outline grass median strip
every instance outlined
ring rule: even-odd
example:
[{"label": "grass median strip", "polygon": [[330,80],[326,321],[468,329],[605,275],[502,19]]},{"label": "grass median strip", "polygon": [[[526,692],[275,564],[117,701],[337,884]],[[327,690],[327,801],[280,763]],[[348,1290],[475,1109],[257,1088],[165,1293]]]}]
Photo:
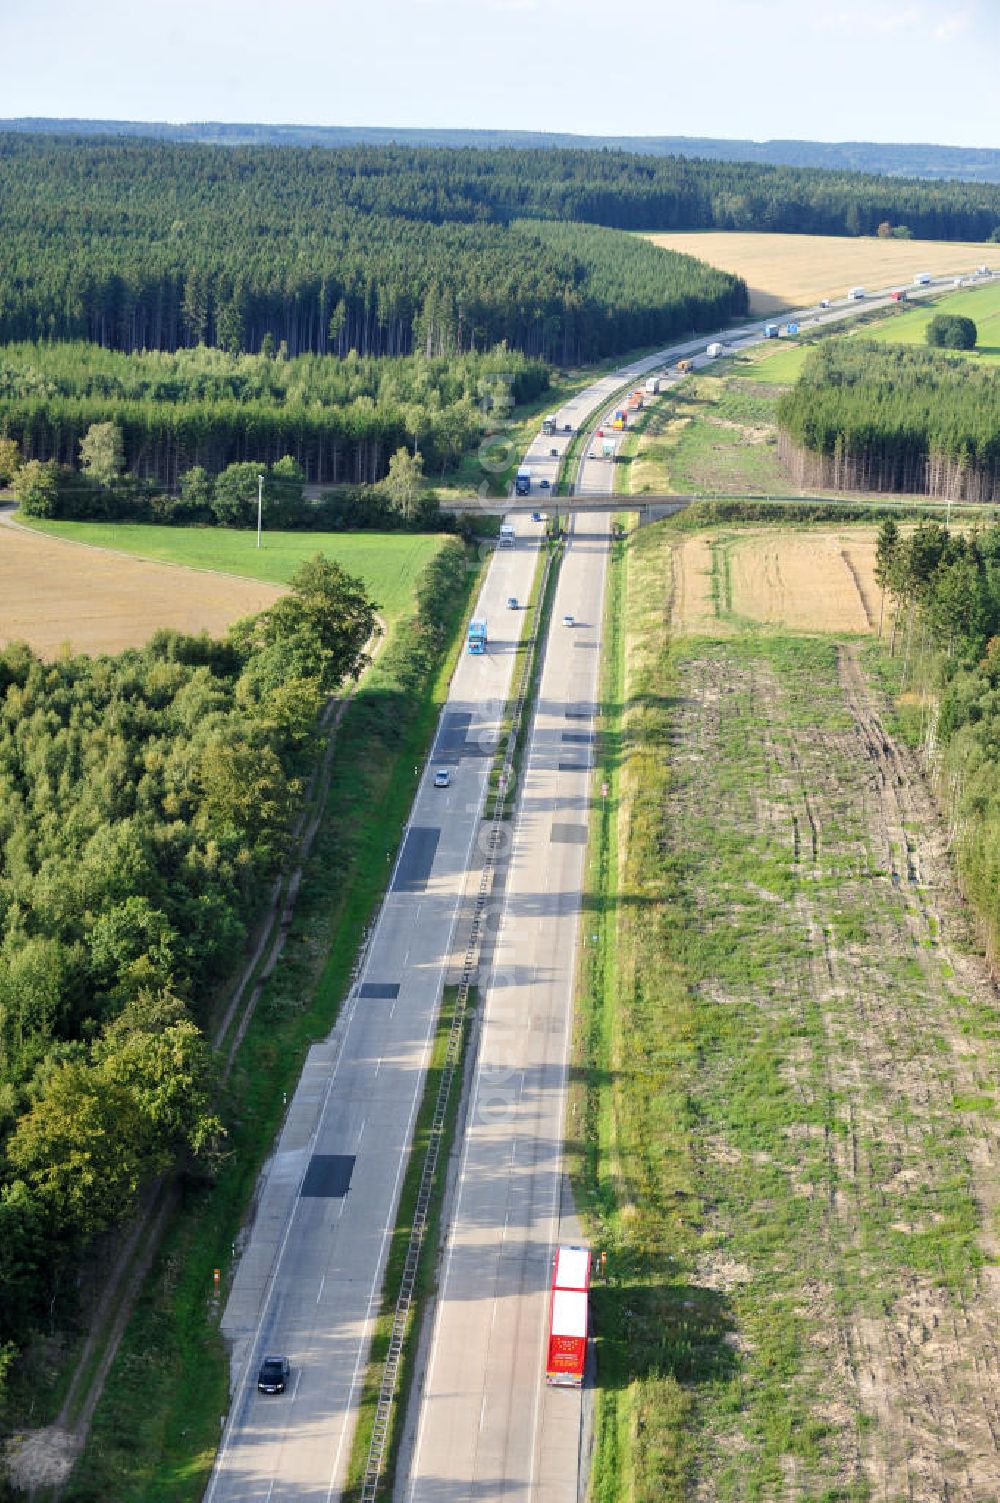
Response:
[{"label": "grass median strip", "polygon": [[501,726],[500,740],[490,770],[484,818],[511,818],[516,803],[524,752],[530,728],[533,707],[541,670],[542,648],[548,633],[562,553],[562,542],[545,543],[532,584],[528,621],[522,636],[519,652],[528,654],[527,664],[518,668],[524,675],[525,698],[514,736],[513,747],[509,746],[519,692],[517,686],[507,706]]}]

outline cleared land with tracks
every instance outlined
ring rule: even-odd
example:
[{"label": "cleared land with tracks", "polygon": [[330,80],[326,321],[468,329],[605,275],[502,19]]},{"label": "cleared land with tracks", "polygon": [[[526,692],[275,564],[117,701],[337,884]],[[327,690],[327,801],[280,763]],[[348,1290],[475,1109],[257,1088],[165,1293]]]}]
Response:
[{"label": "cleared land with tracks", "polygon": [[890,735],[891,709],[875,648],[859,633],[854,607],[824,635],[730,621],[725,634],[689,631],[676,619],[677,533],[653,527],[633,541],[628,568],[619,774],[616,1015],[611,1048],[591,1089],[589,1132],[596,1140],[591,1194],[614,1280],[595,1296],[602,1376],[596,1497],[612,1499],[618,1477],[633,1475],[635,1497],[707,1501],[782,1497],[893,1500],[995,1497],[1000,1480],[995,1206],[1000,1136],[994,1063],[999,1024],[995,984],[968,931],[942,829],[912,755]]}]

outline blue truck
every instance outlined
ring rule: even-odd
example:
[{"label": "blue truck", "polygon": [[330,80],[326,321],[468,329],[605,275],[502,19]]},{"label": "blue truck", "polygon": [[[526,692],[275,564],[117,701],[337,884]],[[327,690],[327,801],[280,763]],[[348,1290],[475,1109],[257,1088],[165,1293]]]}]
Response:
[{"label": "blue truck", "polygon": [[483,618],[474,618],[469,621],[467,644],[467,649],[470,654],[481,655],[485,653],[487,641],[487,621]]}]

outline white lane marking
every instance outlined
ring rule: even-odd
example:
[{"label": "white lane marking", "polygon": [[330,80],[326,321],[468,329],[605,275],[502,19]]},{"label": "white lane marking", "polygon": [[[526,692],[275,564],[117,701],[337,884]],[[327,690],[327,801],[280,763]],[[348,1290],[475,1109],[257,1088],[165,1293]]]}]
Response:
[{"label": "white lane marking", "polygon": [[[413,807],[404,827],[383,900],[370,937],[363,968],[359,975],[345,1016],[341,1040],[309,1141],[309,1150],[287,1222],[272,1262],[268,1288],[248,1351],[242,1375],[233,1395],[242,1395],[249,1386],[255,1353],[258,1349],[262,1330],[274,1299],[278,1275],[290,1234],[302,1182],[328,1108],[334,1085],[346,1052],[346,1044],[357,1012],[362,982],[369,974],[382,928],[390,908],[394,885],[413,815]],[[237,1424],[240,1405],[234,1401],[230,1407],[204,1503],[212,1503]],[[407,1157],[403,1154],[394,1184],[393,1209],[388,1218],[368,1305],[367,1325],[369,1325],[374,1291],[380,1284],[389,1228],[394,1222],[400,1170]],[[461,907],[462,890],[454,896],[453,915],[445,957],[439,969],[443,980],[454,943],[454,932]],[[350,1414],[360,1361],[368,1343],[362,1341],[352,1380],[346,1414]],[[479,821],[474,819],[471,826],[465,866],[467,871],[473,843],[478,832]],[[486,767],[481,775],[480,809],[486,797]],[[407,1152],[412,1131],[415,1103],[411,1110],[407,1136]],[[441,733],[445,706],[439,719],[435,748]],[[335,1462],[336,1467],[343,1447],[345,1424]],[[334,1484],[335,1470],[331,1475],[328,1499]],[[423,1059],[426,1065],[427,1042],[425,1038]],[[436,1021],[436,1009],[432,1009],[432,1023]],[[490,585],[488,574],[482,591]],[[418,1080],[424,1075],[422,1070],[417,1072]]]},{"label": "white lane marking", "polygon": [[380,1071],[381,1065],[384,1057],[380,1056],[377,1061],[373,1077],[373,1081],[377,1078]]},{"label": "white lane marking", "polygon": [[[373,1303],[381,1287],[388,1241],[394,1227],[401,1178],[408,1156],[414,1119],[419,1103],[430,1047],[431,1037],[437,1021],[438,1009],[432,1007],[424,1043],[421,1068],[415,1072],[415,1085],[405,1140],[406,1148],[401,1155],[394,1182],[390,1208],[380,1245],[375,1274],[370,1291],[365,1320],[366,1328],[370,1327]],[[454,900],[452,919],[439,973],[443,983],[453,949],[455,931],[463,905],[465,877],[469,870],[472,848],[479,831],[480,819],[473,819],[464,862],[462,881],[457,891],[451,895]],[[345,1441],[349,1428],[353,1438],[353,1428],[345,1423],[342,1427],[326,1496],[329,1503],[332,1497]],[[371,1343],[362,1341],[355,1364],[345,1414],[350,1415],[362,1359]],[[489,760],[483,757],[483,768],[480,774],[480,811],[485,806]]]},{"label": "white lane marking", "polygon": [[[557,1236],[565,1127],[565,1094],[571,1035],[575,981],[579,957],[579,944],[574,942],[571,951],[568,983],[570,1003],[564,1010],[564,1024],[560,1070],[559,1094],[562,1100],[563,1112],[555,1139],[556,1144],[551,1215],[552,1224]],[[544,1381],[542,1376],[545,1360],[546,1326],[544,1321],[539,1323],[539,1335],[535,1368],[536,1377],[532,1415],[532,1432],[527,1496],[534,1497],[539,1443],[539,1424]],[[594,662],[587,665],[591,682],[591,699],[596,706],[599,683],[599,663],[601,655],[604,599],[607,586],[607,569],[609,554],[609,542],[607,538],[599,554],[598,588],[591,597],[601,602],[600,617],[598,627],[598,652],[594,654]],[[577,884],[578,898],[576,908],[578,924],[581,908],[579,898],[584,877],[585,847],[579,850],[580,878]],[[591,715],[589,724],[593,727],[596,717]],[[610,513],[607,518],[610,529]]]},{"label": "white lane marking", "polygon": [[[473,1138],[477,1109],[483,1084],[482,1061],[488,1057],[488,1038],[495,1024],[488,1000],[506,939],[510,885],[505,883],[494,945],[491,973],[487,980],[481,1039],[474,1086],[471,1099],[456,1185],[453,1215],[448,1237],[441,1287],[428,1356],[424,1394],[425,1401],[421,1403],[411,1465],[408,1498],[413,1503],[420,1480],[419,1463],[422,1446],[425,1440],[428,1411],[426,1396],[433,1391],[433,1380],[440,1349],[441,1313],[447,1301],[455,1243],[451,1230],[460,1219],[468,1184],[468,1160]],[[513,836],[508,860],[512,863],[528,837],[525,833],[521,816],[522,804],[528,788],[534,766],[536,770],[535,745],[538,733],[550,730],[549,721],[562,715],[545,715],[537,707],[529,728],[528,746],[515,814]],[[532,1497],[540,1385],[536,1379],[532,1431],[531,1482],[527,1496]],[[543,683],[551,636],[551,630],[543,645],[538,684]],[[535,1373],[540,1373],[544,1364],[543,1348],[545,1333],[543,1320],[539,1326],[541,1347]],[[486,1374],[490,1344],[489,1340],[483,1366],[483,1407],[487,1397]],[[498,1310],[498,1300],[494,1295],[490,1326],[490,1342]],[[587,665],[593,699],[596,667],[596,663]],[[562,583],[561,575],[552,617],[559,614],[559,587]],[[508,1198],[501,1244],[506,1237],[509,1208]],[[549,863],[545,865],[545,887],[549,890]],[[572,533],[567,544],[567,554],[573,547]],[[598,557],[606,558],[607,541]],[[483,1409],[480,1410],[480,1431],[482,1426]]]},{"label": "white lane marking", "polygon": [[319,1304],[322,1297],[324,1288],[326,1275],[324,1273],[321,1278],[316,1299],[316,1303]]}]

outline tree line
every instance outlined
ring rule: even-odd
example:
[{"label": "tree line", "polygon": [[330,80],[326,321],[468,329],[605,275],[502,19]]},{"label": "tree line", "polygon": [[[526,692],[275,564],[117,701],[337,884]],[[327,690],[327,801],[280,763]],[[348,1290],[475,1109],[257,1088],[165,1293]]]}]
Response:
[{"label": "tree line", "polygon": [[204,1032],[212,990],[232,970],[282,857],[310,761],[318,707],[345,678],[358,674],[375,623],[374,608],[359,583],[319,556],[298,571],[291,591],[268,611],[233,627],[223,642],[162,631],[143,649],[112,658],[72,657],[44,663],[22,643],[0,651],[0,1229],[6,1255],[0,1293],[0,1333],[17,1344],[61,1291],[70,1258],[90,1239],[128,1214],[141,1187],[181,1153],[205,1166],[220,1147],[220,1125],[211,1108],[212,1067]]},{"label": "tree line", "polygon": [[[283,340],[290,354],[445,355],[506,345],[561,362],[597,359],[639,342],[654,342],[677,331],[679,311],[696,312],[704,329],[746,312],[747,293],[741,280],[649,244],[628,249],[621,237],[590,223],[556,244],[535,223],[570,213],[569,187],[543,153],[517,153],[513,177],[503,168],[504,154],[348,152],[191,147],[123,140],[95,143],[0,134],[0,202],[4,207],[4,255],[0,269],[0,339],[88,339],[112,349],[174,349],[205,344],[251,353]],[[620,327],[613,310],[631,308],[629,327]],[[602,219],[597,203],[583,219]]]},{"label": "tree line", "polygon": [[429,477],[450,467],[479,442],[486,425],[514,405],[535,399],[549,387],[549,369],[541,362],[504,349],[452,357],[361,358],[352,354],[340,361],[328,356],[235,355],[201,346],[191,350],[123,354],[80,342],[53,344],[34,342],[0,347],[0,432],[16,442],[22,459],[77,467],[81,442],[94,424],[113,423],[122,435],[124,468],[132,475],[175,496],[181,491],[185,473],[197,467],[214,476],[232,465],[249,464],[269,468],[289,455],[306,483],[370,485],[384,478],[391,455],[401,447],[419,448]]},{"label": "tree line", "polygon": [[987,502],[1000,499],[1000,373],[959,358],[917,348],[855,339],[834,339],[819,345],[809,356],[795,385],[781,397],[778,407],[781,457],[799,485],[871,491],[894,491]]},{"label": "tree line", "polygon": [[913,726],[945,813],[964,891],[980,916],[993,957],[1000,953],[1000,742],[1000,526],[994,525],[962,535],[931,521],[903,534],[894,520],[885,521],[879,531],[875,573],[891,608],[892,624],[887,629],[891,651],[900,659],[904,687],[917,689],[919,723]]}]

